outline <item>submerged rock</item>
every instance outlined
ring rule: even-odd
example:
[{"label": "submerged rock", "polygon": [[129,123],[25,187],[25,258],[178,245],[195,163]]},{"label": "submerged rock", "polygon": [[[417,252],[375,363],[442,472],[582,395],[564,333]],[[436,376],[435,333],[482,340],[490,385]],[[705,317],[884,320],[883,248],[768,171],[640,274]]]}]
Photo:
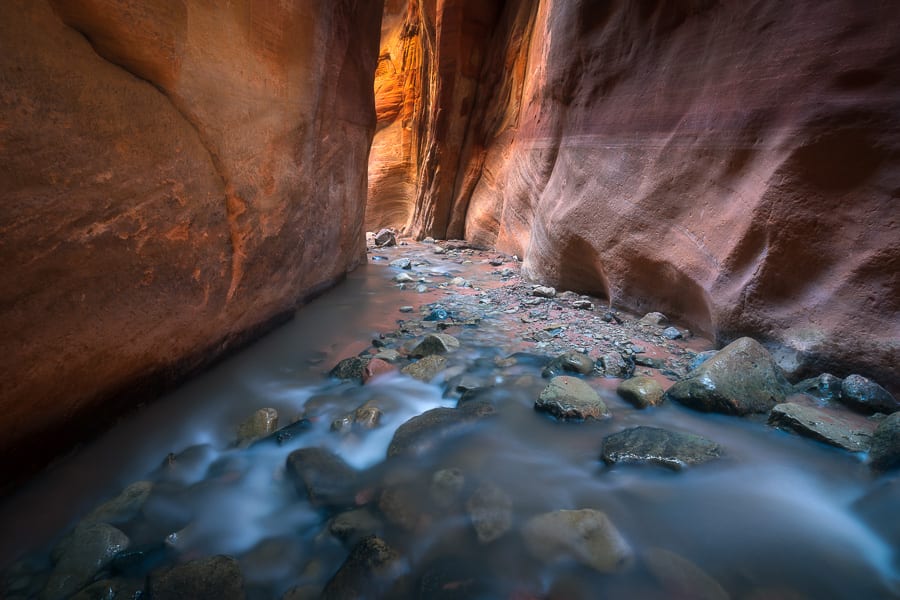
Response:
[{"label": "submerged rock", "polygon": [[768,421],[770,425],[797,433],[852,452],[863,452],[868,449],[871,438],[871,431],[863,431],[854,427],[850,421],[837,415],[831,414],[817,408],[789,402],[777,405],[772,409]]},{"label": "submerged rock", "polygon": [[429,382],[444,369],[447,363],[447,358],[437,354],[432,354],[421,359],[402,368],[401,372],[420,381]]},{"label": "submerged rock", "polygon": [[362,379],[363,383],[367,383],[372,379],[381,375],[396,371],[398,369],[392,364],[376,356],[370,360],[364,369]]},{"label": "submerged rock", "polygon": [[716,443],[697,435],[644,426],[638,426],[607,436],[604,440],[601,458],[606,464],[627,463],[651,463],[675,470],[680,470],[687,466],[704,463],[720,456],[720,449]]},{"label": "submerged rock", "polygon": [[852,409],[865,414],[871,414],[879,412],[889,414],[900,410],[900,403],[886,390],[875,382],[860,375],[853,374],[843,380],[841,388],[841,401]]},{"label": "submerged rock", "polygon": [[268,436],[254,442],[251,447],[262,445],[272,444],[280,446],[289,443],[301,435],[312,429],[312,423],[309,419],[303,418],[277,430]]},{"label": "submerged rock", "polygon": [[739,415],[769,412],[776,404],[784,402],[788,384],[783,374],[766,349],[753,339],[745,337],[739,339],[725,347],[691,373],[688,378],[674,384],[667,392],[667,396],[684,405],[699,411]]},{"label": "submerged rock", "polygon": [[562,374],[564,372],[576,373],[586,375],[592,373],[594,366],[594,362],[587,355],[574,351],[569,351],[558,356],[552,360],[542,371],[542,377],[549,378]]},{"label": "submerged rock", "polygon": [[887,470],[900,467],[900,412],[895,412],[883,420],[876,429],[871,440],[869,459],[871,466],[880,470]]},{"label": "submerged rock", "polygon": [[207,558],[194,560],[159,573],[152,574],[149,579],[150,597],[154,600],[171,600],[187,598],[194,600],[243,600],[245,596],[243,576],[236,560],[229,556],[217,555]]},{"label": "submerged rock", "polygon": [[79,525],[54,548],[53,553],[55,564],[48,580],[40,596],[43,600],[53,600],[70,596],[92,581],[95,574],[110,563],[116,554],[128,548],[130,541],[126,534],[109,524],[96,522],[88,522]]},{"label": "submerged rock", "polygon": [[535,410],[548,413],[561,420],[574,420],[601,419],[609,416],[609,411],[606,405],[593,388],[583,381],[577,378],[569,376],[560,376],[552,378],[550,383],[541,393],[534,406]]},{"label": "submerged rock", "polygon": [[445,510],[453,506],[458,500],[466,481],[463,472],[457,468],[440,469],[433,474],[429,490],[430,496],[435,505],[440,508]]},{"label": "submerged rock", "polygon": [[482,543],[489,543],[499,538],[510,529],[512,522],[512,502],[510,498],[501,488],[490,482],[483,482],[475,491],[466,503],[467,512],[477,533],[478,540]]},{"label": "submerged rock", "polygon": [[362,508],[344,512],[337,515],[330,520],[328,526],[328,531],[334,536],[346,544],[354,545],[364,537],[377,534],[382,528],[384,524],[368,509]]},{"label": "submerged rock", "polygon": [[387,450],[387,456],[391,457],[403,454],[415,454],[427,451],[443,440],[468,428],[476,421],[486,416],[494,414],[494,409],[489,404],[475,401],[458,408],[435,408],[413,417],[400,426],[396,431]]},{"label": "submerged rock", "polygon": [[138,481],[129,485],[117,496],[99,505],[80,522],[82,523],[99,522],[113,524],[124,522],[129,520],[137,514],[152,491],[154,484],[149,481]]},{"label": "submerged rock", "polygon": [[639,409],[646,408],[650,406],[656,406],[662,403],[664,398],[664,391],[661,385],[657,381],[650,377],[642,376],[638,376],[622,381],[616,389],[618,395]]},{"label": "submerged rock", "polygon": [[532,517],[522,528],[522,535],[527,549],[534,557],[546,563],[552,563],[562,560],[571,559],[601,572],[609,573],[619,571],[627,567],[633,561],[633,550],[605,513],[591,509],[561,510]]},{"label": "submerged rock", "polygon": [[689,598],[693,600],[728,600],[730,596],[718,582],[692,562],[673,552],[660,548],[651,547],[644,551],[641,556],[643,563],[647,569],[659,582],[665,590],[667,597],[678,598]]},{"label": "submerged rock", "polygon": [[261,408],[253,413],[250,417],[240,424],[237,431],[237,442],[239,445],[244,444],[269,434],[276,430],[278,426],[278,413],[276,409],[272,408]]},{"label": "submerged rock", "polygon": [[355,502],[355,495],[358,473],[341,458],[331,451],[324,448],[310,447],[294,451],[287,458],[287,473],[299,493],[306,495],[313,506],[338,507],[353,506]]},{"label": "submerged rock", "polygon": [[447,353],[459,348],[459,341],[453,336],[446,334],[437,333],[428,335],[410,351],[410,356],[417,357],[425,357],[430,355]]},{"label": "submerged rock", "polygon": [[359,541],[353,548],[347,558],[322,591],[322,598],[326,600],[356,600],[360,598],[379,598],[393,579],[398,575],[400,555],[383,540],[375,536],[369,536]]}]

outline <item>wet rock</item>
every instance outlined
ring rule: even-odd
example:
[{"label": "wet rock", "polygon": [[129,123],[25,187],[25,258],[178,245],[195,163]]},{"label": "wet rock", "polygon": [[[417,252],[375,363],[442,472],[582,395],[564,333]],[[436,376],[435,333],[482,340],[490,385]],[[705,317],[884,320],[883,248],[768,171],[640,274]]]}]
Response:
[{"label": "wet rock", "polygon": [[601,572],[609,573],[619,571],[629,566],[633,559],[633,551],[622,535],[603,512],[591,509],[561,510],[532,517],[522,528],[522,535],[527,549],[534,557],[546,563],[553,563],[561,560],[572,559]]},{"label": "wet rock", "polygon": [[372,402],[368,402],[356,409],[354,413],[354,420],[356,425],[361,428],[367,430],[376,428],[381,425],[381,420],[383,416],[383,410]]},{"label": "wet rock", "polygon": [[406,531],[413,531],[419,526],[423,513],[421,502],[421,492],[413,481],[405,481],[395,484],[388,483],[378,498],[378,509],[390,523]]},{"label": "wet rock", "polygon": [[573,301],[572,306],[573,308],[581,310],[593,310],[594,306],[592,302],[588,300],[577,300]]},{"label": "wet rock", "polygon": [[609,412],[605,404],[596,391],[583,381],[577,378],[569,376],[560,376],[552,378],[550,383],[541,393],[534,406],[535,410],[546,412],[561,420],[574,420],[601,419],[609,416]]},{"label": "wet rock", "polygon": [[294,451],[287,457],[287,473],[300,494],[305,494],[313,506],[334,507],[354,506],[355,496],[358,473],[341,458],[329,450],[317,447],[310,447]]},{"label": "wet rock", "polygon": [[408,258],[400,258],[390,261],[389,266],[405,270],[411,270],[412,266],[411,260]]},{"label": "wet rock", "polygon": [[435,333],[426,336],[410,351],[410,356],[417,357],[423,357],[436,354],[443,354],[458,349],[460,345],[458,340],[454,337],[448,334]]},{"label": "wet rock", "polygon": [[556,289],[552,287],[548,286],[534,286],[530,292],[532,296],[543,298],[554,298],[556,295]]},{"label": "wet rock", "polygon": [[397,361],[401,358],[401,354],[397,350],[391,349],[383,349],[376,354],[373,358],[374,359],[382,360],[389,363],[393,363]]},{"label": "wet rock", "polygon": [[413,282],[416,280],[407,273],[403,272],[399,273],[393,277],[393,281],[397,283],[408,283]]},{"label": "wet rock", "polygon": [[337,515],[330,520],[328,526],[329,532],[344,543],[352,546],[365,537],[376,534],[382,529],[383,523],[368,509],[363,508],[344,512]]},{"label": "wet rock", "polygon": [[329,376],[343,380],[349,380],[358,382],[362,381],[364,370],[368,362],[367,358],[356,356],[342,359],[329,373]]},{"label": "wet rock", "polygon": [[673,552],[660,548],[651,547],[644,551],[641,556],[643,562],[649,572],[655,577],[665,590],[667,596],[673,598],[687,598],[699,600],[728,600],[730,596],[718,582],[690,561]]},{"label": "wet rock", "polygon": [[645,325],[656,326],[663,325],[668,323],[668,318],[663,314],[659,312],[651,312],[646,314],[638,320],[638,325]]},{"label": "wet rock", "polygon": [[603,355],[598,359],[597,364],[601,369],[604,375],[608,377],[614,377],[619,378],[627,376],[629,372],[629,365],[621,355],[617,352],[611,352]]},{"label": "wet rock", "polygon": [[895,412],[883,420],[877,427],[872,437],[869,457],[869,461],[872,467],[881,470],[887,470],[900,467],[900,412]]},{"label": "wet rock", "polygon": [[115,555],[109,565],[111,571],[116,574],[131,577],[142,577],[146,573],[156,568],[173,557],[173,548],[161,541],[160,541],[136,546],[131,546]]},{"label": "wet rock", "polygon": [[363,383],[367,383],[372,379],[380,375],[386,374],[398,370],[395,366],[386,361],[376,357],[373,357],[364,368],[362,379]]},{"label": "wet rock", "polygon": [[457,468],[440,469],[433,474],[429,491],[431,499],[437,507],[445,510],[451,507],[457,502],[465,484],[465,477],[462,471]]},{"label": "wet rock", "polygon": [[697,435],[644,426],[638,426],[604,437],[601,459],[607,464],[628,463],[652,463],[677,471],[689,466],[703,463],[720,456],[720,450],[716,443]]},{"label": "wet rock", "polygon": [[48,600],[67,597],[75,593],[91,581],[96,573],[109,564],[115,555],[129,546],[129,538],[120,530],[106,523],[90,522],[81,524],[70,534],[61,541],[53,551],[55,563],[47,583],[41,593],[40,598]]},{"label": "wet rock", "polygon": [[446,309],[440,308],[435,308],[422,320],[427,321],[442,321],[450,318],[450,313]]},{"label": "wet rock", "polygon": [[454,409],[441,407],[432,409],[410,419],[398,428],[393,437],[387,451],[387,456],[391,457],[403,454],[417,454],[428,450],[445,439],[466,430],[477,420],[494,413],[492,407],[474,401],[463,408]]},{"label": "wet rock", "polygon": [[318,586],[310,584],[298,585],[288,590],[281,598],[281,600],[319,600],[322,595],[322,589]]},{"label": "wet rock", "polygon": [[447,363],[447,359],[439,354],[432,354],[421,359],[402,368],[401,372],[420,381],[429,382],[439,373],[443,370]]},{"label": "wet rock", "polygon": [[667,339],[672,340],[680,339],[684,336],[681,331],[675,327],[670,326],[664,329],[661,335]]},{"label": "wet rock", "polygon": [[490,543],[503,535],[510,529],[512,522],[512,501],[504,491],[496,485],[490,482],[483,482],[475,491],[466,503],[467,512],[477,533],[478,540],[482,543]]},{"label": "wet rock", "polygon": [[639,409],[643,409],[652,406],[656,406],[662,403],[664,398],[664,391],[661,385],[657,381],[650,377],[642,376],[638,376],[622,381],[616,389],[618,395]]},{"label": "wet rock", "polygon": [[400,555],[385,542],[376,536],[370,536],[361,540],[354,546],[346,560],[324,588],[322,598],[326,600],[356,600],[362,598],[380,598],[390,582],[398,575]]},{"label": "wet rock", "polygon": [[279,446],[290,443],[300,436],[312,429],[312,423],[309,419],[303,418],[275,431],[274,433],[251,444],[251,448],[260,445],[277,445]]},{"label": "wet rock", "polygon": [[151,492],[154,484],[149,481],[138,481],[129,485],[117,496],[99,505],[83,519],[81,523],[99,522],[113,524],[121,523],[130,520],[138,513]]},{"label": "wet rock", "polygon": [[878,412],[889,414],[900,410],[900,403],[886,390],[874,381],[859,375],[854,374],[847,377],[843,380],[841,388],[841,401],[852,409],[865,414],[872,414]]},{"label": "wet rock", "polygon": [[276,409],[272,408],[261,408],[253,413],[250,417],[240,424],[237,431],[237,443],[241,445],[269,434],[276,430],[278,426],[278,413]]},{"label": "wet rock", "polygon": [[150,597],[154,600],[182,599],[187,598],[194,600],[241,600],[245,598],[243,577],[237,561],[229,556],[217,555],[211,557],[191,561],[162,572],[151,574],[149,581]]},{"label": "wet rock", "polygon": [[634,360],[635,364],[639,366],[643,366],[652,368],[657,369],[662,369],[666,367],[666,363],[663,359],[648,357],[647,356],[635,355]]},{"label": "wet rock", "polygon": [[667,392],[667,396],[684,405],[699,411],[739,415],[768,412],[776,404],[784,402],[786,391],[789,387],[781,371],[765,348],[753,339],[744,337],[739,339],[725,347],[691,373],[689,377],[674,384]]},{"label": "wet rock", "polygon": [[868,449],[871,437],[871,431],[863,431],[855,428],[851,422],[835,414],[831,414],[817,408],[794,403],[782,403],[774,407],[769,416],[768,423],[773,426],[800,434],[852,452],[863,452]]},{"label": "wet rock", "polygon": [[708,360],[713,357],[717,354],[717,350],[711,350],[698,353],[693,357],[688,365],[688,371],[694,371]]},{"label": "wet rock", "polygon": [[396,235],[394,231],[384,228],[377,232],[374,238],[374,242],[377,247],[387,247],[396,245]]},{"label": "wet rock", "polygon": [[71,600],[141,600],[144,596],[144,583],[142,579],[138,580],[132,579],[103,579],[88,586],[75,595],[71,597]]},{"label": "wet rock", "polygon": [[832,400],[840,398],[842,385],[842,380],[828,373],[824,373],[816,377],[804,380],[794,385],[792,390],[796,393],[804,393],[821,399]]},{"label": "wet rock", "polygon": [[542,371],[542,377],[548,378],[556,376],[566,372],[582,374],[587,375],[593,372],[594,366],[594,362],[587,355],[574,351],[569,351],[554,358]]}]

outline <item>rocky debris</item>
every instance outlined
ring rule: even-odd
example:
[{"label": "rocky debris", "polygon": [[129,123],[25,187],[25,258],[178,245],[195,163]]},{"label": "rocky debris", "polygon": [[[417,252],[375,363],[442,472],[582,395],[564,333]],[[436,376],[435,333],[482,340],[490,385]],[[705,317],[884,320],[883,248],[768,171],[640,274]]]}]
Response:
[{"label": "rocky debris", "polygon": [[458,339],[448,334],[436,333],[425,336],[410,352],[410,356],[419,358],[431,355],[448,353],[459,348],[460,345]]},{"label": "rocky debris", "polygon": [[609,411],[606,405],[594,389],[580,379],[570,376],[558,376],[553,378],[540,395],[534,406],[535,410],[548,413],[560,420],[571,420],[602,419],[609,416]]},{"label": "rocky debris", "polygon": [[677,471],[689,466],[703,463],[720,456],[719,445],[698,435],[645,426],[638,426],[604,437],[601,459],[607,464],[628,463],[652,463]]},{"label": "rocky debris", "polygon": [[889,414],[900,410],[900,403],[886,390],[874,381],[857,374],[853,374],[844,379],[841,386],[841,401],[852,409],[865,414],[871,414],[879,412]]},{"label": "rocky debris", "polygon": [[389,263],[390,266],[404,270],[411,270],[412,266],[411,259],[403,257],[394,260]]},{"label": "rocky debris", "polygon": [[646,314],[638,320],[638,325],[651,326],[658,326],[668,324],[668,318],[663,314],[659,312],[651,312]]},{"label": "rocky debris", "polygon": [[552,360],[547,365],[542,371],[542,377],[549,378],[564,373],[562,372],[576,373],[584,375],[588,375],[593,372],[594,366],[594,362],[587,355],[574,351],[569,351],[558,356]]},{"label": "rocky debris", "polygon": [[618,395],[637,408],[642,409],[652,406],[656,406],[662,403],[664,399],[664,391],[661,385],[657,381],[650,377],[644,376],[638,376],[625,380],[620,383],[616,390]]},{"label": "rocky debris", "polygon": [[767,413],[777,404],[784,402],[789,385],[780,369],[765,348],[753,339],[745,337],[733,342],[718,352],[691,373],[688,378],[674,384],[667,392],[668,397],[688,407],[705,412],[715,412],[740,416],[755,413]]},{"label": "rocky debris", "polygon": [[683,335],[681,331],[675,327],[671,326],[664,329],[661,335],[667,339],[671,340],[682,339]]},{"label": "rocky debris", "polygon": [[443,370],[447,363],[447,358],[438,354],[432,354],[406,366],[401,369],[402,373],[424,382],[430,382],[439,373]]},{"label": "rocky debris", "polygon": [[609,352],[604,354],[598,359],[597,364],[604,375],[608,377],[623,378],[629,374],[630,368],[628,364],[619,352]]},{"label": "rocky debris", "polygon": [[165,571],[151,574],[149,581],[149,589],[150,597],[155,600],[190,598],[194,600],[241,600],[245,598],[243,575],[236,560],[229,556],[218,555],[191,561],[174,567]]},{"label": "rocky debris", "polygon": [[874,469],[887,470],[900,467],[900,412],[895,412],[886,418],[877,426],[872,437],[869,455],[869,462]]},{"label": "rocky debris", "polygon": [[552,287],[548,286],[534,286],[531,290],[531,295],[540,298],[545,298],[550,299],[556,297],[556,289]]},{"label": "rocky debris", "polygon": [[276,409],[272,408],[260,408],[238,426],[237,433],[237,444],[242,445],[267,435],[276,430],[278,426],[278,413]]},{"label": "rocky debris", "polygon": [[358,382],[362,382],[364,371],[369,359],[364,357],[356,356],[343,359],[329,372],[329,376],[337,379],[354,381]]},{"label": "rocky debris", "polygon": [[40,595],[41,600],[53,600],[70,596],[91,582],[95,574],[108,565],[116,554],[128,548],[130,541],[126,534],[109,524],[98,522],[87,522],[79,525],[56,546],[52,553],[55,563],[45,586]]},{"label": "rocky debris", "polygon": [[363,371],[362,382],[366,383],[377,376],[396,371],[398,368],[389,362],[377,357],[373,357],[366,365]]},{"label": "rocky debris", "polygon": [[415,279],[407,273],[401,272],[394,276],[393,280],[397,283],[410,283],[415,281]]},{"label": "rocky debris", "polygon": [[642,563],[664,588],[666,597],[677,598],[689,598],[699,600],[727,600],[731,597],[718,582],[692,562],[673,552],[660,548],[652,547],[645,550],[641,555]]},{"label": "rocky debris", "polygon": [[400,555],[383,540],[375,536],[368,536],[359,541],[353,548],[343,564],[326,585],[322,593],[323,600],[356,600],[362,598],[380,598],[389,584],[399,573]]},{"label": "rocky debris", "polygon": [[493,407],[486,403],[476,401],[466,404],[459,408],[435,408],[413,417],[400,426],[394,434],[387,451],[387,456],[392,457],[404,454],[417,454],[427,451],[443,440],[468,429],[475,421],[495,413]]},{"label": "rocky debris", "polygon": [[289,455],[286,462],[288,476],[293,482],[299,494],[306,495],[313,506],[330,507],[346,507],[355,505],[355,495],[358,478],[357,472],[341,458],[328,449],[317,447],[298,449]]},{"label": "rocky debris", "polygon": [[828,373],[824,373],[814,378],[806,379],[795,384],[792,389],[794,393],[802,393],[826,400],[835,400],[841,398],[842,380]]},{"label": "rocky debris", "polygon": [[466,503],[466,510],[476,531],[478,539],[481,543],[489,543],[501,537],[510,529],[512,522],[512,502],[509,496],[498,486],[490,482],[483,482],[474,492]]},{"label": "rocky debris", "polygon": [[450,508],[457,502],[465,484],[465,477],[462,471],[457,468],[449,468],[436,471],[432,476],[429,492],[432,500],[437,507],[445,510]]},{"label": "rocky debris", "polygon": [[352,546],[365,537],[377,534],[383,527],[382,523],[368,508],[361,508],[340,513],[331,519],[328,524],[328,532],[346,544]]},{"label": "rocky debris", "polygon": [[95,522],[114,524],[125,522],[131,519],[137,514],[152,491],[154,484],[149,481],[138,481],[129,485],[117,496],[97,506],[80,522],[84,524]]},{"label": "rocky debris", "polygon": [[629,566],[633,559],[633,550],[604,512],[591,509],[580,510],[561,510],[543,514],[533,517],[523,526],[521,531],[527,550],[536,558],[546,563],[552,563],[562,560],[571,559],[601,572],[610,573],[622,570]]},{"label": "rocky debris", "polygon": [[397,241],[396,238],[396,233],[390,229],[384,228],[376,233],[373,241],[376,247],[382,247],[395,246]]},{"label": "rocky debris", "polygon": [[874,425],[867,431],[856,428],[852,422],[836,414],[832,414],[814,407],[791,402],[775,405],[770,413],[768,423],[775,427],[794,432],[800,435],[818,440],[828,444],[854,452],[864,452],[868,449]]}]

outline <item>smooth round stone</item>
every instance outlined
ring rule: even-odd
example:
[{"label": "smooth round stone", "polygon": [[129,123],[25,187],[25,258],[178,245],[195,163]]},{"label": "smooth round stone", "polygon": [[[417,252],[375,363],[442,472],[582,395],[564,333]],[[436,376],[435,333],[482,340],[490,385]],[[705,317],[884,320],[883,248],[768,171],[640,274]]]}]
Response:
[{"label": "smooth round stone", "polygon": [[664,399],[664,391],[661,385],[657,381],[650,377],[642,376],[638,376],[623,381],[617,388],[617,394],[640,410],[652,406],[656,406],[662,403]]},{"label": "smooth round stone", "polygon": [[561,420],[583,420],[592,419],[599,420],[609,416],[609,411],[606,405],[594,389],[579,378],[568,376],[553,377],[548,385],[541,393],[534,406],[535,410],[548,413]]}]

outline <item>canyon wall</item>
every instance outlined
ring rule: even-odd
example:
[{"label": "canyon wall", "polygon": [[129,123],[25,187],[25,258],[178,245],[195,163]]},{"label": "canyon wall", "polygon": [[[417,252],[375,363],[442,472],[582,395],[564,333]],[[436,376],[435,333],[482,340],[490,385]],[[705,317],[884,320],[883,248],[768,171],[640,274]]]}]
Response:
[{"label": "canyon wall", "polygon": [[236,0],[223,5],[201,0],[10,0],[0,4],[0,188],[4,192],[0,220],[0,334],[4,358],[0,372],[0,447],[6,482],[105,424],[105,417],[169,385],[290,314],[302,300],[341,279],[364,255],[363,223],[368,152],[375,121],[372,86],[383,6],[381,0],[286,3],[269,0]]},{"label": "canyon wall", "polygon": [[[505,0],[466,16],[466,2],[434,2],[405,15],[406,23],[435,23],[426,40],[411,37],[397,49],[382,47],[382,57],[425,47],[431,60],[408,65],[416,70],[394,94],[403,106],[415,99],[402,122],[382,111],[370,164],[385,172],[404,160],[405,188],[391,201],[405,208],[386,218],[378,216],[388,191],[371,183],[368,221],[401,226],[413,236],[460,237],[521,256],[525,273],[538,282],[599,295],[615,306],[641,311],[658,309],[723,342],[748,333],[766,342],[792,374],[862,371],[897,390],[900,353],[900,57],[900,3],[838,0],[792,2],[539,0]],[[416,144],[382,150],[378,136],[399,125]],[[477,81],[458,67],[458,48],[476,54]],[[460,23],[480,23],[474,38]],[[415,15],[434,13],[433,22]],[[450,9],[464,12],[447,20]]]}]

